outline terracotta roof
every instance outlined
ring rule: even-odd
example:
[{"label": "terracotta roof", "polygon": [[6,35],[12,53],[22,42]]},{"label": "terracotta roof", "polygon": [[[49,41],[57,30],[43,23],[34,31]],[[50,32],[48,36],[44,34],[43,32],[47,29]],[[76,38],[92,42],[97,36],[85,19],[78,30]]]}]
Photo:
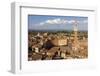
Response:
[{"label": "terracotta roof", "polygon": [[42,57],[42,55],[36,54],[34,55],[32,55],[32,60],[40,60]]}]

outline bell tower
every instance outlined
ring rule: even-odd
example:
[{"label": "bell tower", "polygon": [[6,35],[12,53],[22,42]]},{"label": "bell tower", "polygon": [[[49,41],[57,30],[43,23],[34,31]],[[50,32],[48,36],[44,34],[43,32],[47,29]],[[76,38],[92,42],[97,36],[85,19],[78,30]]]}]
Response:
[{"label": "bell tower", "polygon": [[75,20],[73,24],[74,29],[73,27],[74,35],[74,43],[73,41],[74,46],[74,50],[77,50],[79,46],[78,39],[78,22]]}]

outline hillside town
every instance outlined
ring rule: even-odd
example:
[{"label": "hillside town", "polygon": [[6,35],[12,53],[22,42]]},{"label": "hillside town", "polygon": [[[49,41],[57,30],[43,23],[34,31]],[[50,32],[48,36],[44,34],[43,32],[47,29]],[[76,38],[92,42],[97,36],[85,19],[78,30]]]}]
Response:
[{"label": "hillside town", "polygon": [[48,31],[29,31],[28,34],[28,61],[37,60],[52,60],[67,59],[81,59],[88,58],[88,32],[86,31],[79,31],[78,29],[78,25],[76,24],[75,23],[72,31],[54,31],[56,32]]}]

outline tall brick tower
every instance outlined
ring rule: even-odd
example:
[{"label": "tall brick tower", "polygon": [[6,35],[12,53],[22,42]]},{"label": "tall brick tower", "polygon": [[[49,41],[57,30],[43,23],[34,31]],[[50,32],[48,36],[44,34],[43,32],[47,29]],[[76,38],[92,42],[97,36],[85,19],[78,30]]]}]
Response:
[{"label": "tall brick tower", "polygon": [[75,20],[73,24],[74,26],[74,30],[73,28],[74,34],[74,43],[73,41],[74,45],[74,50],[77,50],[79,46],[78,37],[78,22]]}]

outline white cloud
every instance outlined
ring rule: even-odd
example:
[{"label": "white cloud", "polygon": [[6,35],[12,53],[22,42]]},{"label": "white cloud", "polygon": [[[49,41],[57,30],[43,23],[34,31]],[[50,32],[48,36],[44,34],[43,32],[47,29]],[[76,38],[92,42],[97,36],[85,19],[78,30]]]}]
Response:
[{"label": "white cloud", "polygon": [[40,23],[38,24],[40,25],[44,25],[46,23],[42,22]]},{"label": "white cloud", "polygon": [[[37,25],[51,25],[64,24],[72,24],[76,22],[75,20],[69,20],[57,18],[55,19],[50,19],[43,22],[41,22]],[[77,23],[87,23],[87,20],[79,21],[77,19]]]},{"label": "white cloud", "polygon": [[47,20],[46,23],[53,24],[57,24],[61,23],[61,19],[54,19],[52,20]]},{"label": "white cloud", "polygon": [[88,23],[88,20],[84,20],[83,23]]},{"label": "white cloud", "polygon": [[58,18],[57,19],[47,20],[45,22],[39,23],[42,24],[66,24],[67,22],[67,20]]},{"label": "white cloud", "polygon": [[71,24],[75,22],[75,20],[69,20],[68,23]]}]

